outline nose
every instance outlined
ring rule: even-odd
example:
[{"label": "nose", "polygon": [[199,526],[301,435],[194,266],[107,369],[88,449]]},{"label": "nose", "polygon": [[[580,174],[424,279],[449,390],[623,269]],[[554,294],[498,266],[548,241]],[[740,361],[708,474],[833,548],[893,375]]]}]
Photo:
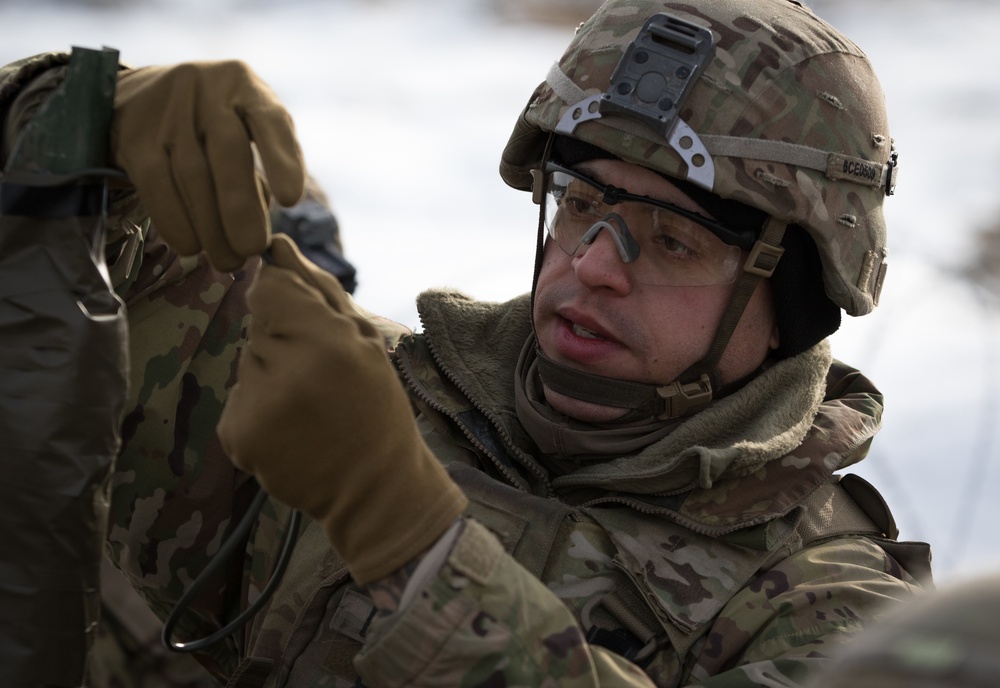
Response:
[{"label": "nose", "polygon": [[605,287],[622,294],[629,294],[632,289],[632,282],[630,266],[624,262],[619,247],[612,234],[614,230],[606,228],[600,230],[589,245],[581,245],[572,259],[574,273],[581,284],[593,288]]}]

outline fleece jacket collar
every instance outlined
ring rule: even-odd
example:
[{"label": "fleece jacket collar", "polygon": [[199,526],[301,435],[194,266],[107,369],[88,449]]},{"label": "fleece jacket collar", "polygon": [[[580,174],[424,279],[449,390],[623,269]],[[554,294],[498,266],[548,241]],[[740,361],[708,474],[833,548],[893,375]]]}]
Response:
[{"label": "fleece jacket collar", "polygon": [[[726,530],[786,513],[839,469],[861,460],[880,426],[881,396],[861,374],[831,359],[829,344],[825,341],[803,353],[775,364],[745,387],[679,424],[670,435],[635,454],[581,466],[573,472],[551,477],[552,486],[559,492],[583,491],[593,502],[612,501],[682,512],[708,528],[722,527]],[[483,303],[451,290],[422,293],[418,301],[424,337],[436,363],[478,409],[502,426],[501,435],[523,438],[514,410],[514,369],[520,349],[530,332],[530,299],[526,295],[505,303]],[[683,491],[676,488],[676,473],[681,470],[696,477]]]}]

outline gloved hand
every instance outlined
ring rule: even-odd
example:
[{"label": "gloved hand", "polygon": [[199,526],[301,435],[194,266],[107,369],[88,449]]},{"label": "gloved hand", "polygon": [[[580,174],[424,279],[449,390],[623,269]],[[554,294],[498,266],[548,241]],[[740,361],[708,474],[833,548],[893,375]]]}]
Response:
[{"label": "gloved hand", "polygon": [[388,358],[380,331],[355,313],[348,298],[335,277],[308,263],[288,236],[274,235],[271,252],[275,265],[264,265],[247,298],[253,318],[237,374],[238,383],[231,392],[217,429],[222,445],[237,466],[255,475],[268,494],[321,522],[336,551],[345,559],[357,584],[367,584],[391,574],[428,548],[445,532],[467,505],[466,498],[452,481],[419,435],[409,400]]},{"label": "gloved hand", "polygon": [[240,267],[248,256],[261,254],[269,242],[268,191],[257,173],[251,144],[255,144],[271,192],[281,205],[294,205],[303,194],[306,170],[290,116],[267,85],[241,61],[183,63],[175,66],[139,68],[119,73],[111,135],[111,161],[127,173],[164,241],[181,255],[193,255],[204,249],[215,268],[226,271]]}]

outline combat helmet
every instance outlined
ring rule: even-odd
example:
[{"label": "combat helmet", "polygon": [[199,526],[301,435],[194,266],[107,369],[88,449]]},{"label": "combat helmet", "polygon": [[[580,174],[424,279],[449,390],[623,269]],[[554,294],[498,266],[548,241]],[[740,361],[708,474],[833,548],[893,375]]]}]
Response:
[{"label": "combat helmet", "polygon": [[[820,288],[835,306],[851,315],[866,315],[877,305],[886,269],[886,232],[881,203],[894,192],[898,158],[889,132],[883,93],[869,61],[860,48],[796,0],[713,0],[709,2],[652,2],[648,0],[610,0],[580,26],[568,48],[534,92],[518,120],[502,156],[500,171],[505,182],[514,188],[533,191],[540,202],[541,168],[555,138],[569,137],[717,196],[763,211],[768,217],[747,266],[749,281],[771,275],[783,252],[781,244],[787,226],[802,228],[813,242],[822,274]],[[732,303],[710,355],[717,362],[735,325],[744,307]],[[704,398],[704,383],[711,361],[681,378],[691,392]]]}]

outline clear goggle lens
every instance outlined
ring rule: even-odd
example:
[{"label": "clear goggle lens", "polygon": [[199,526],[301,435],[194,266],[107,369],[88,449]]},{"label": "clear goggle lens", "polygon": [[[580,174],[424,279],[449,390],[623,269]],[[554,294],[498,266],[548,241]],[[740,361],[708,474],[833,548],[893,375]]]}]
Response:
[{"label": "clear goggle lens", "polygon": [[583,255],[604,229],[614,241],[622,260],[631,265],[633,279],[642,284],[662,286],[702,286],[726,284],[734,281],[741,265],[741,249],[720,239],[712,228],[713,221],[665,202],[630,194],[614,187],[600,184],[573,170],[549,162],[546,171],[545,224],[548,235],[569,256]]}]

